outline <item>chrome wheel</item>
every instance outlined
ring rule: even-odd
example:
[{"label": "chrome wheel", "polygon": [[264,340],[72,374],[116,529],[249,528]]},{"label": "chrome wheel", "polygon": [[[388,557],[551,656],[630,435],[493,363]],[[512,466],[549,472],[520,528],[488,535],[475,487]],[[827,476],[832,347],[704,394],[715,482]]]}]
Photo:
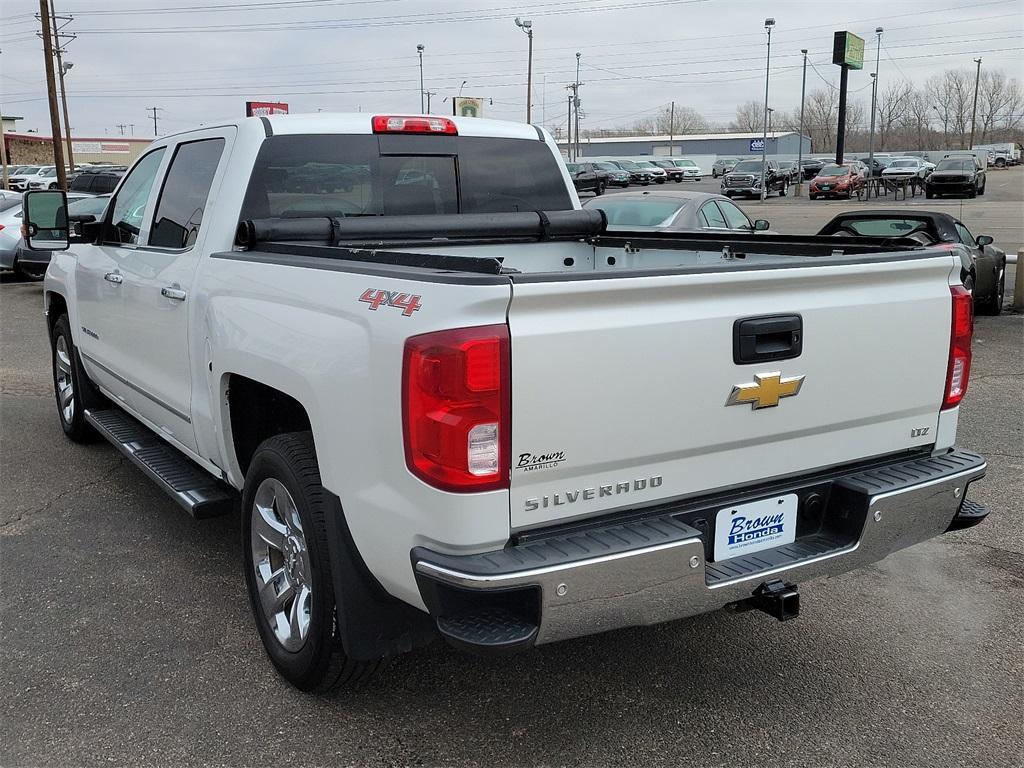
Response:
[{"label": "chrome wheel", "polygon": [[71,359],[66,338],[63,334],[57,337],[55,347],[56,383],[58,402],[62,417],[66,423],[71,424],[75,414],[74,384]]},{"label": "chrome wheel", "polygon": [[251,512],[251,531],[250,542],[257,589],[264,617],[279,643],[288,651],[295,652],[302,648],[309,634],[312,605],[312,575],[307,544],[297,507],[287,488],[278,479],[268,478],[262,481],[256,491]]}]

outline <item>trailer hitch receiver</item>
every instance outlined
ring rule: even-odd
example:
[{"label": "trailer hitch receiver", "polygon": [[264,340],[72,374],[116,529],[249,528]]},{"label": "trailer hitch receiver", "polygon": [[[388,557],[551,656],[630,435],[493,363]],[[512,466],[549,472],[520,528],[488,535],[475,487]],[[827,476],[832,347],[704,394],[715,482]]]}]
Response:
[{"label": "trailer hitch receiver", "polygon": [[756,608],[774,617],[780,621],[785,621],[798,618],[800,606],[799,594],[795,584],[785,583],[777,578],[763,583],[754,591],[753,596],[748,600],[751,607]]}]

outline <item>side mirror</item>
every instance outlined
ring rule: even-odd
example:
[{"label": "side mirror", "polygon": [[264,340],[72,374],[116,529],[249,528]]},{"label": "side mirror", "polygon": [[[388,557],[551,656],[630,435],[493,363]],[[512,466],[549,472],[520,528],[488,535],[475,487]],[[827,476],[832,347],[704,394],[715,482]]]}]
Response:
[{"label": "side mirror", "polygon": [[58,190],[39,190],[26,192],[23,198],[23,214],[22,233],[28,250],[44,251],[66,250],[69,246],[69,227],[67,217],[67,204],[65,192]]},{"label": "side mirror", "polygon": [[754,231],[764,231],[768,230],[770,226],[770,221],[763,219],[758,219],[754,221],[753,227]]},{"label": "side mirror", "polygon": [[994,242],[994,238],[990,236],[986,235],[980,235],[975,238],[978,245],[983,247],[991,244]]}]

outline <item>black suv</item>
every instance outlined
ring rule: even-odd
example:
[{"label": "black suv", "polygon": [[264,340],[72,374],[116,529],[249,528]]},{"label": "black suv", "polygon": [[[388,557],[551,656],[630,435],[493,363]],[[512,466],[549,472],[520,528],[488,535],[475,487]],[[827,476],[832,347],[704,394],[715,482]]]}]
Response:
[{"label": "black suv", "polygon": [[[721,187],[721,193],[730,198],[736,195],[742,195],[754,197],[760,197],[762,191],[761,184],[762,159],[740,161],[727,173],[723,177]],[[789,183],[789,173],[780,169],[777,162],[773,160],[767,160],[764,171],[765,195],[776,190],[781,197],[787,195]]]},{"label": "black suv", "polygon": [[112,193],[122,177],[123,177],[127,169],[119,168],[103,168],[101,169],[85,169],[75,176],[69,186],[69,191],[76,192],[82,192],[99,195]]},{"label": "black suv", "polygon": [[590,191],[597,195],[602,195],[606,186],[606,181],[594,170],[592,165],[588,164],[567,163],[566,167],[573,182],[575,188],[577,192],[583,192]]},{"label": "black suv", "polygon": [[985,193],[986,179],[985,171],[973,155],[952,155],[941,160],[925,180],[926,199],[946,194],[966,195],[969,199]]}]

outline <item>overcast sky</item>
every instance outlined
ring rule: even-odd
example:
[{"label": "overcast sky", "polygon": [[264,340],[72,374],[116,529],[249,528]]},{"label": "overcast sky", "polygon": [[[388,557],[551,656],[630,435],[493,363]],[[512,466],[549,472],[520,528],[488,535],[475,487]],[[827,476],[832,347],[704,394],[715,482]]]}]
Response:
[{"label": "overcast sky", "polygon": [[[525,120],[527,38],[512,22],[516,15],[532,20],[534,31],[534,119],[552,127],[565,122],[567,84],[575,79],[576,51],[580,51],[584,127],[618,127],[653,113],[671,101],[694,108],[712,122],[727,122],[742,101],[764,98],[765,16],[774,16],[770,105],[784,111],[799,105],[802,48],[809,48],[808,91],[838,82],[838,67],[831,64],[832,31],[847,29],[867,39],[865,70],[850,75],[850,89],[866,99],[875,55],[874,28],[884,26],[880,82],[903,77],[919,83],[946,68],[972,68],[974,57],[1019,79],[1024,73],[1024,0],[545,0],[515,4],[510,0],[206,0],[54,0],[59,14],[75,16],[65,30],[77,34],[64,57],[75,65],[67,77],[71,123],[75,136],[121,135],[117,124],[134,125],[134,136],[154,135],[147,108],[157,106],[161,134],[244,114],[245,100],[286,101],[293,111],[419,112],[418,42],[424,44],[425,84],[434,95],[433,112],[451,112],[442,100],[457,93],[464,79],[463,95],[493,98],[485,117]],[[24,116],[17,129],[49,134],[42,45],[36,36],[38,0],[0,0],[0,104],[4,113]]]}]

